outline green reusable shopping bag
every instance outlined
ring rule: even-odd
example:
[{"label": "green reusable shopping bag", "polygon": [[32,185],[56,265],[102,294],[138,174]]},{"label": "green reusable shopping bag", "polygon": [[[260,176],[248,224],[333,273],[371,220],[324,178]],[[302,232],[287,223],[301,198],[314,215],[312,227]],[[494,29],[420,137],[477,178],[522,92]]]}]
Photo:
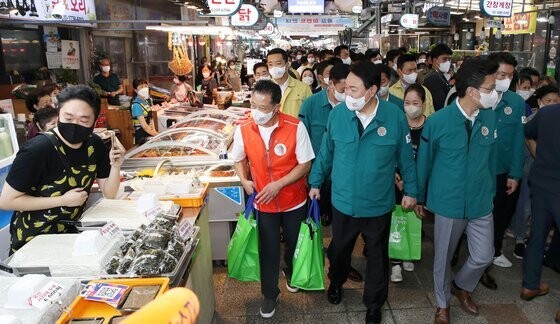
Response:
[{"label": "green reusable shopping bag", "polygon": [[300,228],[299,235],[293,258],[293,271],[290,284],[295,287],[306,290],[324,290],[324,259],[322,230],[320,220],[319,206],[317,200],[313,199],[310,206],[306,220],[301,223]]},{"label": "green reusable shopping bag", "polygon": [[419,219],[414,211],[406,211],[398,204],[393,211],[390,230],[389,243],[389,258],[400,260],[420,260],[421,256],[421,237],[422,221]]},{"label": "green reusable shopping bag", "polygon": [[228,245],[228,276],[243,281],[260,281],[260,272],[258,234],[257,227],[257,222],[255,218],[254,207],[253,203],[256,195],[254,192],[249,198],[246,207],[245,212],[239,215],[238,222],[234,233]]}]

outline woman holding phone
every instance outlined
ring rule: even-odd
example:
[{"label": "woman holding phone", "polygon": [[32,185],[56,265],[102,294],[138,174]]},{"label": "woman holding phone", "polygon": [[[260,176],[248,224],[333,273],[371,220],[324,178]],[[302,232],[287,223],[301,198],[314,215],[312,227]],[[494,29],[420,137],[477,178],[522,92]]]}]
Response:
[{"label": "woman holding phone", "polygon": [[11,253],[15,252],[37,235],[75,232],[75,227],[67,225],[66,221],[76,221],[81,218],[91,187],[96,179],[103,196],[111,199],[116,196],[120,183],[120,167],[124,159],[125,148],[114,138],[111,149],[108,153],[102,140],[93,133],[95,122],[100,112],[100,98],[94,90],[86,86],[80,85],[65,89],[58,96],[60,109],[57,127],[30,140],[19,151],[10,170],[0,196],[0,210],[14,210],[10,225],[11,243]]}]

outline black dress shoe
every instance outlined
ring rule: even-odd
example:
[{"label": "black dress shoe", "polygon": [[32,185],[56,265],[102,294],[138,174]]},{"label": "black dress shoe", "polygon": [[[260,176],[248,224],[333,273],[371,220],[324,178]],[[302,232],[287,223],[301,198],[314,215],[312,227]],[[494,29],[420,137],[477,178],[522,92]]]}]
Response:
[{"label": "black dress shoe", "polygon": [[363,281],[363,277],[362,276],[355,268],[351,267],[350,266],[350,270],[348,275],[348,279],[355,282],[361,282]]},{"label": "black dress shoe", "polygon": [[493,290],[497,290],[497,284],[495,280],[488,272],[489,271],[485,271],[482,276],[480,280],[480,283],[487,288]]},{"label": "black dress shoe", "polygon": [[342,299],[342,289],[341,287],[337,287],[331,284],[328,289],[327,296],[329,303],[334,304],[336,304],[335,305],[340,303]]},{"label": "black dress shoe", "polygon": [[382,315],[381,310],[379,309],[375,309],[371,308],[367,310],[365,322],[367,324],[377,324],[381,323]]}]

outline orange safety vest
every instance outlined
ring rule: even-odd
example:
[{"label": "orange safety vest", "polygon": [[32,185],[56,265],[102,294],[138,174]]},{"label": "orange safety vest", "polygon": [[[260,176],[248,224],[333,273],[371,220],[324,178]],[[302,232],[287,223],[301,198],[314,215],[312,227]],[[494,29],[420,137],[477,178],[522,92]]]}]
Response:
[{"label": "orange safety vest", "polygon": [[[272,132],[269,143],[269,150],[267,150],[264,142],[261,136],[257,125],[252,118],[240,126],[244,144],[244,149],[249,162],[251,175],[258,193],[270,182],[276,181],[290,173],[298,164],[296,155],[297,131],[299,120],[283,113],[279,113],[279,118],[278,127]],[[259,211],[270,213],[287,211],[295,207],[305,201],[307,196],[306,177],[303,177],[294,183],[281,189],[276,198],[268,204],[256,204]]]}]

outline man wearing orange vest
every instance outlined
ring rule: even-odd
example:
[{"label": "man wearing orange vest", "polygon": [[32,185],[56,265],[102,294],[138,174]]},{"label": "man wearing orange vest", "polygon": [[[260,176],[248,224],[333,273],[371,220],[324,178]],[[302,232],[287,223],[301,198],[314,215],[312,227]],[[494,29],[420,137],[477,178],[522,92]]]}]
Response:
[{"label": "man wearing orange vest", "polygon": [[[255,84],[251,99],[252,117],[236,129],[231,157],[235,162],[235,169],[247,194],[257,193],[256,200],[257,220],[259,236],[259,251],[261,274],[261,291],[264,297],[259,311],[263,318],[270,318],[274,315],[280,291],[278,285],[280,254],[280,226],[282,229],[286,244],[284,256],[287,268],[283,269],[288,291],[295,293],[298,289],[290,285],[292,269],[292,259],[298,237],[300,224],[306,217],[307,187],[306,176],[311,167],[311,162],[315,157],[307,131],[302,121],[280,112],[280,104],[282,96],[280,86],[270,80],[261,80]],[[249,170],[252,180],[248,179]]]}]

